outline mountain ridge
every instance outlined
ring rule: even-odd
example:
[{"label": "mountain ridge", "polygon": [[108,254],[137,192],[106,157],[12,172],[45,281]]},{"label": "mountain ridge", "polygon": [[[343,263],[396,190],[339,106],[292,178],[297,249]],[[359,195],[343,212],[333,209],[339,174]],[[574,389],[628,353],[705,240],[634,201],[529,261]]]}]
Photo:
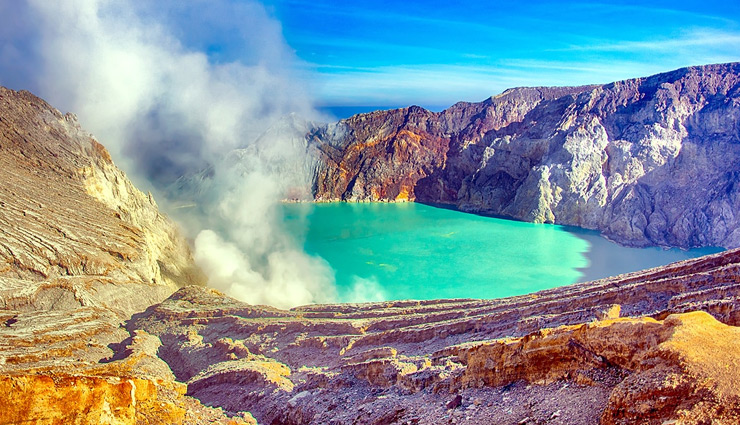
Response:
[{"label": "mountain ridge", "polygon": [[[307,136],[310,150],[319,158],[312,183],[316,201],[412,201],[452,205],[464,211],[507,217],[526,221],[556,223],[598,230],[606,237],[628,246],[660,245],[686,248],[704,246],[736,247],[740,245],[740,222],[733,211],[740,207],[737,188],[732,184],[739,141],[740,63],[688,67],[651,76],[604,84],[555,88],[529,87],[511,89],[478,103],[460,102],[437,114],[416,106],[362,114],[312,130]],[[726,188],[703,195],[702,190],[717,186]],[[670,210],[678,203],[680,211]]]}]

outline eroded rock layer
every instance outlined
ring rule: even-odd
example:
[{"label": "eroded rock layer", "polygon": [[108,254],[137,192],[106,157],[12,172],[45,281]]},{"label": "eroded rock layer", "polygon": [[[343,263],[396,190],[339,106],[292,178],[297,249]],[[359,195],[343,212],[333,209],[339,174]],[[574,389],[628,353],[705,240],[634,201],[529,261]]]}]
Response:
[{"label": "eroded rock layer", "polygon": [[79,127],[73,114],[63,114],[28,92],[17,92],[0,88],[0,424],[238,424],[254,422],[250,415],[229,416],[186,395],[187,385],[176,381],[168,365],[158,358],[159,339],[143,332],[128,333],[121,321],[170,296],[179,287],[204,281],[191,257],[189,248],[173,223],[159,212],[152,196],[141,193],[113,163],[106,149]]},{"label": "eroded rock layer", "polygon": [[310,142],[319,159],[315,174],[314,191],[316,200],[379,201],[415,201],[452,204],[465,211],[505,216],[527,221],[558,223],[600,230],[611,239],[632,246],[656,245],[685,247],[708,246],[740,247],[740,190],[737,185],[740,159],[740,63],[685,68],[645,78],[622,81],[600,86],[512,89],[480,103],[459,103],[439,113],[413,107],[358,115],[317,129],[309,134]]},{"label": "eroded rock layer", "polygon": [[187,287],[127,323],[128,332],[143,331],[160,339],[159,357],[168,364],[179,381],[187,383],[189,395],[233,414],[248,410],[263,424],[344,424],[437,423],[506,424],[537,423],[584,424],[629,424],[639,417],[647,424],[700,423],[708,418],[737,424],[740,419],[740,388],[736,379],[740,371],[740,312],[740,249],[642,272],[505,299],[409,301],[351,305],[313,305],[286,311],[245,305],[207,288]]},{"label": "eroded rock layer", "polygon": [[0,308],[22,311],[68,309],[84,306],[103,306],[127,316],[165,298],[180,286],[204,282],[193,263],[188,246],[173,223],[159,212],[153,198],[140,192],[113,163],[106,149],[80,127],[73,114],[64,115],[40,99],[27,92],[17,92],[0,87],[0,243]]},{"label": "eroded rock layer", "polygon": [[187,385],[176,381],[168,365],[156,355],[161,344],[159,339],[140,331],[130,334],[116,321],[117,316],[109,310],[95,307],[81,307],[73,310],[28,312],[0,311],[0,423],[52,425],[63,424],[169,425],[222,424],[254,424],[253,418],[249,414],[226,415],[223,411],[205,406],[194,398],[186,396]]}]

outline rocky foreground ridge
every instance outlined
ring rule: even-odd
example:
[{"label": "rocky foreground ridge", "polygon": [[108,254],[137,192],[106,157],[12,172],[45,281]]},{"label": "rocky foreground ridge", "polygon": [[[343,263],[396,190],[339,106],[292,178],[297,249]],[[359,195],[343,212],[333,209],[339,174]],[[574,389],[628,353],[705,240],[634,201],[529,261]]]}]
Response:
[{"label": "rocky foreground ridge", "polygon": [[333,124],[318,127],[308,134],[309,143],[318,156],[313,189],[316,200],[377,201],[415,201],[456,205],[460,210],[514,218],[526,221],[556,223],[600,230],[607,237],[625,245],[640,246],[654,245],[684,247],[717,246],[740,247],[740,179],[740,63],[689,67],[662,74],[599,86],[515,88],[479,103],[459,103],[437,114],[418,107],[360,114]]},{"label": "rocky foreground ridge", "polygon": [[355,305],[313,305],[286,311],[246,305],[207,288],[184,287],[167,300],[135,316],[126,325],[130,334],[148,335],[162,342],[159,354],[180,381],[187,382],[189,395],[233,413],[248,409],[263,424],[437,424],[441,423],[504,424],[543,423],[563,424],[700,423],[740,423],[740,310],[740,250],[637,273],[500,300],[461,300],[405,301]]},{"label": "rocky foreground ridge", "polygon": [[242,303],[214,290],[189,284],[201,279],[175,226],[158,211],[152,198],[138,191],[113,164],[104,148],[78,127],[72,115],[63,115],[32,94],[1,89],[0,94],[0,256],[4,262],[0,274],[0,424],[434,424],[447,423],[488,424],[673,424],[740,423],[740,249],[732,250],[655,269],[506,299],[405,301],[350,305],[311,305],[287,311]]},{"label": "rocky foreground ridge", "polygon": [[190,285],[120,325],[101,309],[79,308],[70,311],[0,312],[0,423],[185,423],[229,423],[291,424],[673,424],[740,423],[740,254],[740,249],[637,273],[505,299],[406,301],[351,305],[313,305],[287,311],[241,303],[211,289]]}]

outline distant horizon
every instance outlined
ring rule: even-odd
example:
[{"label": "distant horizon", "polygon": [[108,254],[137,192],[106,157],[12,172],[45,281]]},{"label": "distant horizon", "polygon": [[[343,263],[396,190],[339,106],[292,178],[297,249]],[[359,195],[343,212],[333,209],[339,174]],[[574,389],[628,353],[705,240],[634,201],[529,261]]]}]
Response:
[{"label": "distant horizon", "polygon": [[[460,102],[465,102],[478,103],[499,95],[504,93],[509,90],[531,87],[567,87],[564,85],[553,86],[535,85],[525,86],[509,87],[497,93],[494,93],[482,99],[473,101],[467,100],[458,100],[453,103],[442,105],[431,105],[419,103],[400,104],[392,105],[370,105],[338,104],[334,105],[330,104],[316,105],[315,107],[320,111],[334,116],[339,119],[344,119],[357,114],[385,110],[401,109],[413,106],[419,106],[430,111],[436,112],[440,112]],[[724,62],[690,65],[666,70],[646,75],[641,75],[629,78],[604,82],[594,82],[590,83],[586,82],[580,86],[600,85],[609,84],[616,82],[639,78],[644,78],[689,68],[717,65],[725,65],[729,64],[740,63],[740,61],[732,61],[730,62]]]},{"label": "distant horizon", "polygon": [[410,104],[412,105],[317,105],[316,108],[323,113],[328,113],[339,119],[349,118],[350,117],[358,114],[384,110],[389,110],[406,108],[412,106],[419,106],[425,109],[435,112],[439,112],[450,107],[451,105],[444,106],[440,105],[434,105],[430,106],[424,105],[416,105]]}]

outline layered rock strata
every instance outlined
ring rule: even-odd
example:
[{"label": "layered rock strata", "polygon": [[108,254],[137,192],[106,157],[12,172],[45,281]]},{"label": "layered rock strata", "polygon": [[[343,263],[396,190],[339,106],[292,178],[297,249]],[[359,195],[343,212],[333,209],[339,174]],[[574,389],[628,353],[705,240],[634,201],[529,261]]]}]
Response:
[{"label": "layered rock strata", "polygon": [[173,223],[159,212],[153,198],[140,192],[113,163],[106,149],[80,128],[73,114],[64,115],[28,92],[17,92],[0,88],[0,289],[0,424],[158,424],[255,423],[249,415],[231,417],[186,395],[187,385],[176,381],[168,365],[156,356],[160,340],[142,332],[130,333],[120,324],[132,314],[165,299],[183,285],[202,283],[204,278],[194,265],[188,246]]},{"label": "layered rock strata", "polygon": [[249,410],[261,424],[437,424],[441,423],[500,424],[547,423],[578,424],[629,424],[640,418],[647,424],[677,423],[694,425],[706,420],[740,421],[740,390],[736,378],[740,372],[740,312],[740,249],[637,273],[500,300],[458,300],[404,301],[351,305],[313,305],[286,311],[243,304],[210,289],[191,287],[181,289],[169,299],[135,316],[126,326],[129,332],[144,331],[162,341],[158,356],[169,365],[178,380],[188,384],[188,395],[233,414]]},{"label": "layered rock strata", "polygon": [[459,103],[437,114],[417,107],[363,114],[315,129],[308,136],[312,148],[318,156],[313,189],[316,200],[377,201],[412,201],[451,204],[463,210],[536,222],[558,223],[599,230],[606,236],[625,245],[640,246],[655,245],[685,247],[709,246],[740,247],[738,169],[740,157],[740,63],[685,68],[664,74],[596,86],[512,89],[480,103]]},{"label": "layered rock strata", "polygon": [[141,193],[113,163],[106,149],[80,127],[73,114],[64,115],[32,94],[0,88],[0,232],[0,308],[23,311],[67,309],[83,306],[106,307],[126,316],[162,300],[182,285],[203,283],[204,279],[193,264],[189,248],[173,223],[159,212],[152,196]]},{"label": "layered rock strata", "polygon": [[221,410],[208,407],[191,397],[186,396],[187,385],[176,381],[168,365],[158,357],[157,352],[161,344],[159,339],[140,331],[130,334],[121,326],[119,316],[107,309],[96,307],[81,307],[70,310],[45,310],[34,312],[0,310],[0,423],[52,425],[61,424],[114,424],[118,425],[173,424],[191,425],[216,423],[225,425],[254,424],[253,418],[249,414],[227,415]]}]

